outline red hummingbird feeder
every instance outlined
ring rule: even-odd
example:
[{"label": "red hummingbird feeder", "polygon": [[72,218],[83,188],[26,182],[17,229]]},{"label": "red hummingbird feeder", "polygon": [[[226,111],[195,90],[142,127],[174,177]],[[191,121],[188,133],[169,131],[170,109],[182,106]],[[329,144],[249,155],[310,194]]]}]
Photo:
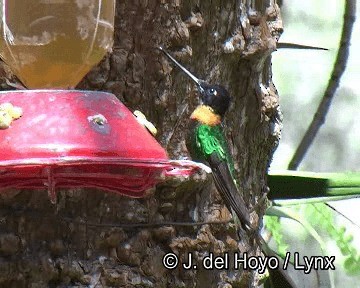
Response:
[{"label": "red hummingbird feeder", "polygon": [[69,1],[65,3],[37,0],[0,0],[2,15],[1,29],[3,33],[0,42],[0,55],[25,85],[34,90],[0,92],[0,189],[13,188],[47,188],[51,201],[56,202],[56,187],[94,187],[132,197],[144,197],[145,191],[168,176],[187,176],[200,167],[197,163],[189,161],[170,161],[165,151],[145,128],[138,122],[134,116],[113,94],[95,91],[51,90],[75,86],[90,69],[93,65],[97,64],[112,47],[115,7],[115,0],[89,0],[91,5],[84,5],[79,1]]}]

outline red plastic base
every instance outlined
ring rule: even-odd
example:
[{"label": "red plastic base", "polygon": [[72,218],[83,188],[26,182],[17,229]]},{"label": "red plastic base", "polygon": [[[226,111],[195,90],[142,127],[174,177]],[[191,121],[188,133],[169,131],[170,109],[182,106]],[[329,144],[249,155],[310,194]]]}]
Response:
[{"label": "red plastic base", "polygon": [[0,92],[0,104],[8,102],[23,109],[23,115],[19,120],[14,120],[9,128],[0,131],[0,188],[42,188],[47,187],[52,201],[56,200],[55,187],[95,187],[123,194],[132,197],[143,197],[146,190],[150,188],[162,179],[162,175],[168,170],[172,168],[165,151],[149,133],[145,128],[140,125],[130,111],[113,95],[109,93],[90,91],[35,90]]}]

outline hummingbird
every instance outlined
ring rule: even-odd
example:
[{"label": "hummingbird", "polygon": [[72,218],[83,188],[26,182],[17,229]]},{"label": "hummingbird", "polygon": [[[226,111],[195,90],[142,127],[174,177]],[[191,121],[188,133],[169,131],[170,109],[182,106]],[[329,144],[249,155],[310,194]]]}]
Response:
[{"label": "hummingbird", "polygon": [[222,122],[231,102],[231,98],[229,93],[225,87],[215,84],[210,84],[196,77],[184,67],[166,51],[161,47],[158,48],[177,66],[196,83],[200,96],[201,103],[192,113],[190,117],[191,120],[186,138],[186,145],[192,160],[202,162],[206,164],[211,168],[214,181],[216,187],[229,211],[230,211],[235,221],[240,223],[243,228],[248,231],[253,229],[250,220],[250,213],[241,195],[236,183],[234,164],[225,135],[224,135]]}]

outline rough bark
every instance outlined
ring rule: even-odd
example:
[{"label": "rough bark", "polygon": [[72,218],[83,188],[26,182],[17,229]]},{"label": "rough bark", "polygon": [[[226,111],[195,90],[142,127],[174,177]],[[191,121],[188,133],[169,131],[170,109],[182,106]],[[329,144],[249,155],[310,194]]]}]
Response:
[{"label": "rough bark", "polygon": [[[271,78],[271,53],[282,30],[282,25],[278,7],[274,1],[205,1],[185,0],[159,1],[121,0],[117,5],[114,51],[88,74],[78,88],[113,92],[129,109],[140,109],[160,130],[157,138],[173,159],[188,157],[184,140],[189,114],[199,102],[193,84],[169,63],[156,48],[160,44],[199,77],[211,83],[220,83],[228,88],[233,98],[233,103],[225,121],[226,131],[236,163],[239,184],[249,209],[256,208],[251,217],[260,225],[266,202],[255,206],[267,191],[266,171],[279,138],[281,122],[277,93]],[[133,199],[89,189],[59,190],[57,204],[52,206],[45,191],[8,191],[0,195],[0,287],[247,287],[257,285],[257,277],[252,271],[216,270],[168,270],[163,267],[162,258],[165,253],[174,252],[179,255],[181,261],[187,258],[187,252],[192,252],[196,262],[212,252],[216,255],[237,251],[255,251],[255,247],[249,247],[236,237],[233,225],[221,225],[145,227],[115,227],[98,224],[147,223],[164,221],[183,222],[229,220],[230,216],[213,186],[210,178],[201,175],[188,181],[168,182],[157,186],[155,191],[145,199]]]}]

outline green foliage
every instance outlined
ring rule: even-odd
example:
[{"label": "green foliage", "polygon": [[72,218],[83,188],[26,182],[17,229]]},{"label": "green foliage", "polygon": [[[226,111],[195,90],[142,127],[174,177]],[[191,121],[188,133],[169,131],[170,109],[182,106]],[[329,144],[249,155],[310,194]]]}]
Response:
[{"label": "green foliage", "polygon": [[[304,210],[306,218],[311,220],[311,227],[308,227],[310,222],[302,223],[301,218],[297,218],[297,221],[302,224],[307,231],[311,234],[311,230],[318,230],[320,228],[329,235],[331,239],[335,242],[341,253],[345,257],[344,264],[344,269],[348,275],[360,275],[360,256],[356,248],[352,245],[353,237],[346,229],[344,226],[339,226],[335,224],[334,217],[332,210],[323,203],[316,203],[312,204],[305,204],[293,206],[291,208],[299,210],[302,208],[306,208]],[[278,253],[282,258],[285,255],[288,247],[283,238],[282,229],[280,221],[281,217],[273,216],[264,216],[265,227],[272,235],[278,249]]]},{"label": "green foliage", "polygon": [[347,232],[345,227],[343,226],[338,227],[334,222],[334,218],[331,212],[330,208],[321,203],[316,203],[318,204],[307,205],[307,212],[309,217],[314,220],[314,224],[320,225],[329,235],[333,241],[336,241],[337,246],[344,257],[346,258],[344,262],[344,268],[346,272],[350,275],[360,274],[360,257],[356,248],[352,245],[353,237],[349,232]]},{"label": "green foliage", "polygon": [[280,221],[280,217],[272,216],[264,216],[264,224],[266,229],[271,232],[271,234],[277,246],[277,251],[278,255],[284,258],[286,253],[288,250],[288,246],[284,240],[283,238],[282,227]]}]

